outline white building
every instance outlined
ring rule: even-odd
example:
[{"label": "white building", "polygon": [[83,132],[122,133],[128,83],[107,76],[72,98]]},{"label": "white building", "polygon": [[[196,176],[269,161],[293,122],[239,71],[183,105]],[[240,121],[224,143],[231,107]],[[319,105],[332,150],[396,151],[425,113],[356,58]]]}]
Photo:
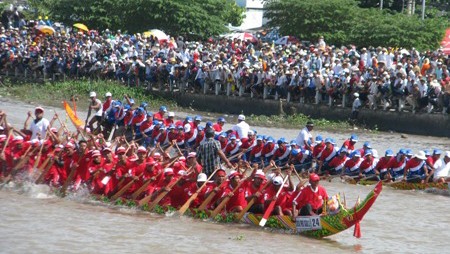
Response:
[{"label": "white building", "polygon": [[245,15],[246,15],[243,21],[243,22],[239,28],[243,30],[251,29],[261,27],[267,23],[267,19],[263,17],[264,12],[264,8],[263,1],[261,0],[236,0],[236,4],[241,7],[244,7],[246,10]]}]

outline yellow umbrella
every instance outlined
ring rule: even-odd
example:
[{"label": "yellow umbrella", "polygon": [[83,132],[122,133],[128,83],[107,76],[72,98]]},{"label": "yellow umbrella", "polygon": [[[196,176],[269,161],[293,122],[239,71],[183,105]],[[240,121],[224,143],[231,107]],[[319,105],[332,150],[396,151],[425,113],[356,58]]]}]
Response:
[{"label": "yellow umbrella", "polygon": [[84,31],[89,32],[89,30],[87,26],[81,23],[75,23],[73,26],[79,29]]},{"label": "yellow umbrella", "polygon": [[38,30],[43,33],[45,34],[52,35],[56,32],[55,31],[53,27],[45,25],[41,25],[37,27],[37,31]]},{"label": "yellow umbrella", "polygon": [[158,40],[165,40],[169,39],[168,35],[167,35],[162,31],[157,29],[154,29],[147,31],[143,33],[144,37],[150,37],[152,35],[158,38]]}]

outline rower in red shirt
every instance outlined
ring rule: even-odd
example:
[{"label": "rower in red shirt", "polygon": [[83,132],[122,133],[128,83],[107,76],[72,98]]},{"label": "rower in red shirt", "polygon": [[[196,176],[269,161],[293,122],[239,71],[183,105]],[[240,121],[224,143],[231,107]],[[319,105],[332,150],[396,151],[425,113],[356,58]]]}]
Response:
[{"label": "rower in red shirt", "polygon": [[[189,190],[189,196],[192,196],[197,190],[203,186],[203,185],[207,180],[207,175],[203,173],[199,173],[197,177],[197,181],[195,186],[191,186],[193,187]],[[207,189],[205,185],[200,191],[197,196],[197,198],[193,200],[190,206],[190,207],[194,208],[198,208],[205,199],[205,194]]]},{"label": "rower in red shirt", "polygon": [[[168,168],[164,169],[164,179],[158,183],[153,194],[153,198],[151,199],[154,199],[160,194],[164,191],[166,191],[170,193],[172,189],[167,186],[172,185],[176,180],[177,182],[178,176],[175,176],[172,168]],[[166,195],[158,204],[161,206],[167,206],[171,205],[171,200],[169,195]]]},{"label": "rower in red shirt", "polygon": [[170,126],[171,124],[175,124],[175,120],[174,119],[175,115],[174,112],[168,112],[168,115],[166,119],[164,119],[164,125],[166,126]]},{"label": "rower in red shirt", "polygon": [[221,118],[218,118],[217,123],[212,125],[213,130],[214,128],[215,134],[216,135],[220,135],[223,131],[223,127],[226,122],[226,121],[223,117],[219,117]]},{"label": "rower in red shirt", "polygon": [[236,171],[231,171],[228,177],[229,182],[224,189],[221,197],[217,202],[218,204],[227,196],[231,197],[226,205],[227,212],[241,212],[247,205],[247,201],[245,197],[245,186],[239,185],[240,181],[244,181],[240,173]]},{"label": "rower in red shirt", "polygon": [[330,138],[326,138],[325,141],[325,147],[323,151],[321,153],[319,158],[317,158],[318,162],[318,172],[321,172],[322,168],[323,167],[327,165],[336,155],[336,151],[334,147],[333,140]]},{"label": "rower in red shirt", "polygon": [[191,180],[189,176],[187,175],[185,170],[180,170],[178,173],[178,177],[180,178],[177,183],[173,186],[171,191],[167,195],[170,199],[170,203],[172,207],[179,208],[189,199],[190,195],[189,196],[189,192],[193,187],[191,186],[195,186],[195,182]]},{"label": "rower in red shirt", "polygon": [[390,162],[394,157],[392,156],[394,155],[392,150],[391,149],[387,149],[385,153],[385,156],[381,158],[380,159],[375,167],[375,170],[381,175],[379,175],[381,180],[385,180],[388,173],[388,166]]},{"label": "rower in red shirt", "polygon": [[[283,179],[281,175],[274,176],[272,180],[272,184],[267,187],[263,192],[264,202],[264,212],[272,200],[276,198],[275,206],[273,210],[272,215],[287,215],[292,216],[292,208],[288,201],[290,198],[289,192],[294,191],[294,186],[291,179],[290,174],[293,171],[290,169],[288,169],[287,173],[289,176],[289,186],[282,186],[283,183]],[[278,193],[279,188],[283,188],[282,189],[278,197],[276,197],[277,191]]]},{"label": "rower in red shirt", "polygon": [[159,111],[153,114],[153,120],[157,120],[161,122],[164,122],[164,115],[167,111],[167,107],[165,106],[161,106],[159,109]]},{"label": "rower in red shirt", "polygon": [[344,142],[342,146],[343,147],[347,149],[348,154],[351,154],[355,149],[354,145],[357,143],[358,139],[357,135],[353,134],[352,134],[350,138],[344,141]]},{"label": "rower in red shirt", "polygon": [[[326,167],[323,167],[322,172],[326,175],[324,176],[335,175],[340,175],[342,172],[346,162],[348,160],[347,155],[347,149],[343,146],[339,151],[338,155],[333,158],[328,164]],[[320,176],[320,171],[319,174]]]},{"label": "rower in red shirt", "polygon": [[320,178],[317,174],[313,173],[309,175],[309,186],[305,187],[302,191],[298,198],[294,204],[297,211],[294,211],[294,215],[304,216],[308,216],[319,215],[322,213],[323,203],[327,201],[328,195],[326,189],[319,184]]},{"label": "rower in red shirt", "polygon": [[341,175],[352,176],[359,176],[360,174],[360,164],[361,164],[363,160],[361,158],[360,153],[355,153],[352,158],[346,161],[344,165],[345,170],[343,170]]},{"label": "rower in red shirt", "polygon": [[252,178],[248,178],[246,181],[245,188],[245,195],[247,202],[249,202],[253,199],[254,199],[254,203],[253,204],[248,211],[249,212],[257,214],[262,214],[264,211],[264,201],[262,193],[264,189],[263,188],[266,183],[266,179],[265,174],[263,170],[256,170]]},{"label": "rower in red shirt", "polygon": [[[230,157],[234,155],[239,153],[241,142],[238,140],[237,139],[235,135],[231,135],[229,139],[229,141],[226,145],[224,150],[224,154],[228,157]],[[237,157],[229,161],[233,163],[239,161],[240,158]]]},{"label": "rower in red shirt", "polygon": [[227,176],[225,170],[221,169],[219,169],[215,174],[214,178],[214,182],[211,183],[206,186],[205,195],[205,200],[210,195],[214,195],[214,196],[211,201],[207,206],[208,211],[209,210],[213,210],[217,204],[217,200],[221,197],[222,193],[226,186],[228,182],[227,181]]},{"label": "rower in red shirt", "polygon": [[250,154],[249,162],[254,163],[260,163],[261,161],[262,151],[264,147],[263,139],[262,136],[258,135],[256,139],[256,145],[251,149]]}]

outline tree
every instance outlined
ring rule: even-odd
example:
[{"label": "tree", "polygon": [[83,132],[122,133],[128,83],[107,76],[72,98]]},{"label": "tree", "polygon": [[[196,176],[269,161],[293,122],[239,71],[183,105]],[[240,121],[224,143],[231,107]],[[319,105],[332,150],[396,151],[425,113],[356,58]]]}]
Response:
[{"label": "tree", "polygon": [[287,35],[295,35],[302,39],[315,41],[320,36],[324,36],[327,42],[336,46],[354,44],[360,47],[367,46],[381,46],[404,47],[409,48],[414,47],[420,50],[433,50],[438,48],[449,22],[444,18],[431,13],[423,22],[419,15],[407,15],[386,10],[381,11],[377,8],[360,8],[357,1],[351,0],[286,0],[282,1],[272,0],[266,2],[267,16],[270,20],[269,26],[280,27],[280,33]]},{"label": "tree", "polygon": [[234,1],[230,0],[169,0],[124,0],[120,1],[110,0],[44,0],[40,2],[40,8],[47,9],[53,19],[67,24],[71,24],[77,22],[81,22],[94,29],[121,29],[131,33],[142,32],[154,28],[162,29],[170,34],[195,34],[205,37],[222,33],[226,31],[225,25],[229,23],[237,25],[242,23],[244,10],[236,5]]}]

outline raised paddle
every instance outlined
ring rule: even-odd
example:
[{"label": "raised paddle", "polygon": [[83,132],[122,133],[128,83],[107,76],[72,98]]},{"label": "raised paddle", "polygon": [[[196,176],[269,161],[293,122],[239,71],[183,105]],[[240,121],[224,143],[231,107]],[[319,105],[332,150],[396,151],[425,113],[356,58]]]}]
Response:
[{"label": "raised paddle", "polygon": [[282,185],[281,183],[280,187],[272,201],[271,201],[262,218],[259,224],[262,227],[264,227],[275,206],[276,201],[278,197],[282,190],[285,183],[289,177],[289,175],[287,175],[283,180]]},{"label": "raised paddle", "polygon": [[206,183],[203,183],[201,187],[197,189],[197,190],[181,207],[178,211],[178,213],[180,216],[184,214],[186,210],[190,207],[190,205],[198,196],[201,191],[207,184],[214,175],[219,169],[217,168],[208,178],[205,182]]},{"label": "raised paddle", "polygon": [[[9,143],[10,139],[12,135],[13,130],[11,128],[8,133],[7,139],[6,139],[1,152],[2,157],[5,158],[5,150],[7,147]],[[2,170],[3,174],[5,174],[6,167],[6,163],[3,163],[4,168]]]},{"label": "raised paddle", "polygon": [[137,180],[144,174],[142,172],[137,178],[135,177],[123,187],[116,193],[111,197],[112,202],[113,201],[117,199],[123,195],[134,183]]},{"label": "raised paddle", "polygon": [[34,148],[30,153],[31,145],[25,152],[21,159],[19,161],[14,167],[11,171],[9,175],[4,179],[5,184],[8,184],[20,169],[22,169],[25,164],[29,158],[30,154],[31,154],[38,148]]}]

